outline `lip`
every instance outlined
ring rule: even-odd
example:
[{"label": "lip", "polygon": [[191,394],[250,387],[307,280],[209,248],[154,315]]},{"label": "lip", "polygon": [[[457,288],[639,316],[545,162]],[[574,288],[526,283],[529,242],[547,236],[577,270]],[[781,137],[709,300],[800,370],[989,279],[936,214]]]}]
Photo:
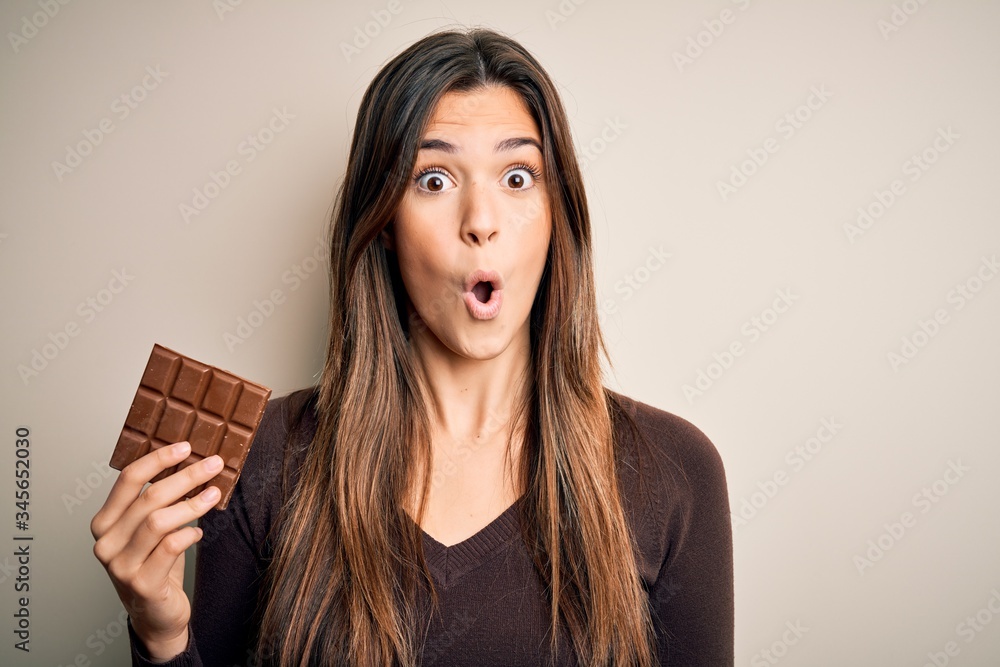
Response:
[{"label": "lip", "polygon": [[464,285],[464,293],[471,292],[472,288],[479,282],[489,282],[493,284],[494,290],[502,290],[504,287],[504,282],[502,277],[497,271],[491,270],[477,269],[467,275]]},{"label": "lip", "polygon": [[[477,269],[468,275],[464,283],[463,297],[468,310],[472,317],[479,320],[487,320],[495,318],[499,313],[502,305],[504,281],[502,276],[496,271],[491,270]],[[485,303],[481,302],[472,291],[473,287],[480,282],[489,282],[494,286],[489,300]]]}]

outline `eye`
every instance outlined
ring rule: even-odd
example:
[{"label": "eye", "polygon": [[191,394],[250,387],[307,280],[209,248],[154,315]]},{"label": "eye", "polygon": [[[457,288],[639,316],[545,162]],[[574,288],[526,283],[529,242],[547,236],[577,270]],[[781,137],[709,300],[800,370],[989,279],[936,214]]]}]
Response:
[{"label": "eye", "polygon": [[[419,189],[430,192],[442,192],[445,188],[445,180],[451,181],[439,167],[427,167],[415,175],[414,179]],[[420,181],[425,181],[423,187]]]},{"label": "eye", "polygon": [[[520,163],[513,166],[512,170],[505,175],[505,181],[508,186],[515,190],[528,190],[534,187],[535,181],[540,180],[541,175],[539,170],[525,163]],[[525,177],[517,172],[526,172],[531,178],[531,184],[525,187]]]},{"label": "eye", "polygon": [[[534,187],[536,182],[542,178],[539,169],[525,163],[519,163],[512,166],[510,170],[505,174],[503,182],[510,188],[516,191],[526,191]],[[414,175],[415,184],[419,190],[429,193],[439,193],[447,190],[446,183],[453,181],[440,166],[428,166]]]}]

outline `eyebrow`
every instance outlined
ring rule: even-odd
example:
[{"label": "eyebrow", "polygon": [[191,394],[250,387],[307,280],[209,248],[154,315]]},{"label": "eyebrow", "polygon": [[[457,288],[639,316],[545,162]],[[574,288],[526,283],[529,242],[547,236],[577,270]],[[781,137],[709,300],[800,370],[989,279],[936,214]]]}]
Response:
[{"label": "eyebrow", "polygon": [[[505,152],[514,150],[519,147],[525,145],[530,145],[536,147],[541,154],[542,148],[538,141],[529,137],[514,137],[499,141],[494,148],[494,152]],[[438,150],[446,153],[453,154],[458,152],[458,148],[454,145],[446,141],[437,139],[422,140],[419,146],[419,150]]]}]

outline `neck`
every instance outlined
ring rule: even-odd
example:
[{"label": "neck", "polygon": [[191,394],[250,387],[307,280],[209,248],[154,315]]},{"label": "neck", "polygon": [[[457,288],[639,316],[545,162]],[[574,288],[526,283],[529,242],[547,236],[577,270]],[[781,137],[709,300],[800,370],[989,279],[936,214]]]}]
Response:
[{"label": "neck", "polygon": [[459,355],[445,346],[428,330],[416,332],[411,339],[409,349],[427,405],[433,434],[449,439],[465,439],[472,437],[491,439],[495,436],[506,436],[509,420],[518,401],[522,399],[523,380],[528,379],[531,363],[528,330],[525,325],[501,353],[490,359],[475,359]]}]

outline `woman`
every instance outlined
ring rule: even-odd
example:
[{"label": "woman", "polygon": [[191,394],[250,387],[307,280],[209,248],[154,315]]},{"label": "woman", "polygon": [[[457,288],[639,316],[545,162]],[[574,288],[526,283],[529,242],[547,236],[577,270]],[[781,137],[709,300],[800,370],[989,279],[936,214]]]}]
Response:
[{"label": "woman", "polygon": [[[552,81],[523,46],[491,30],[432,33],[396,57],[378,73],[361,102],[345,178],[332,222],[330,340],[320,384],[271,400],[227,511],[213,510],[212,487],[189,501],[181,496],[215,475],[207,459],[142,489],[156,474],[187,456],[183,443],[151,452],[123,470],[92,524],[96,549],[127,609],[134,664],[429,665],[719,665],[733,662],[732,540],[724,469],[717,450],[701,431],[682,419],[604,388],[599,360],[604,350],[596,308],[587,202],[564,111]],[[185,548],[199,541],[193,611],[182,587]]]}]

